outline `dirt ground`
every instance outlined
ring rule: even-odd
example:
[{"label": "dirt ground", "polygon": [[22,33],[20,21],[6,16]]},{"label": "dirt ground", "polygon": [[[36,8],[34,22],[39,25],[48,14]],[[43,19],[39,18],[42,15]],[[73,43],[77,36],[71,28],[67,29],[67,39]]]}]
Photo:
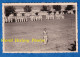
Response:
[{"label": "dirt ground", "polygon": [[21,22],[17,23],[7,23],[3,24],[5,25],[5,32],[4,30],[5,34],[5,39],[13,38],[13,39],[17,38],[18,39],[27,39],[31,40],[32,38],[39,39],[43,39],[43,29],[45,28],[47,29],[48,41],[48,42],[45,46],[43,43],[39,42],[40,43],[34,42],[35,43],[29,42],[30,43],[22,42],[16,42],[18,43],[14,42],[15,41],[8,43],[10,42],[6,42],[5,45],[5,51],[13,51],[11,52],[18,51],[26,51],[24,52],[29,51],[54,51],[52,52],[57,51],[69,51],[68,48],[71,48],[70,44],[74,43],[75,40],[76,42],[76,25],[75,27],[76,22],[75,15],[68,14],[70,15],[65,15],[65,19],[60,19],[60,20],[55,18],[54,20],[50,20],[36,21]]}]

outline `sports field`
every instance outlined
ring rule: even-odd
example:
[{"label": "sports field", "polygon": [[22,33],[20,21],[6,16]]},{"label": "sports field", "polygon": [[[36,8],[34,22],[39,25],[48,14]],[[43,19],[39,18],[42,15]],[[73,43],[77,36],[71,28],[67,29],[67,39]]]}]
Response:
[{"label": "sports field", "polygon": [[13,38],[14,40],[15,38],[22,39],[27,39],[31,40],[32,38],[39,39],[43,39],[43,29],[45,28],[47,29],[48,41],[48,42],[45,46],[44,43],[38,42],[40,43],[38,43],[34,42],[36,43],[28,42],[30,43],[22,42],[17,42],[17,43],[13,41],[14,42],[6,42],[5,45],[5,51],[13,51],[11,52],[18,51],[54,51],[52,52],[57,51],[71,51],[67,49],[72,47],[71,46],[70,44],[74,43],[75,40],[76,42],[76,20],[75,15],[69,14],[68,15],[66,14],[64,19],[57,19],[55,18],[54,20],[50,20],[36,21],[21,22],[17,23],[6,23],[4,24],[5,28],[5,39]]}]

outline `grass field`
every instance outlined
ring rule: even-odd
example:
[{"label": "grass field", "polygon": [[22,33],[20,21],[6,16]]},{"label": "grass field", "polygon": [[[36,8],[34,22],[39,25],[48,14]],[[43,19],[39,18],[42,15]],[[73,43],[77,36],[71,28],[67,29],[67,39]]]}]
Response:
[{"label": "grass field", "polygon": [[32,22],[32,21],[25,22],[15,23],[7,23],[3,24],[5,25],[5,32],[4,30],[5,34],[5,38],[7,39],[11,38],[16,39],[14,38],[23,39],[27,39],[31,40],[32,38],[39,39],[43,39],[43,29],[46,28],[48,33],[48,42],[45,46],[44,44],[39,42],[40,43],[34,43],[30,42],[28,43],[16,42],[18,43],[14,42],[10,42],[12,43],[6,42],[5,45],[5,50],[8,51],[13,51],[11,52],[16,51],[69,51],[68,48],[71,48],[70,44],[74,43],[75,40],[76,42],[76,28],[75,24],[76,24],[75,18],[76,20],[75,15],[65,15],[65,19],[60,19],[60,20],[55,18],[54,20],[50,20],[36,21]]}]

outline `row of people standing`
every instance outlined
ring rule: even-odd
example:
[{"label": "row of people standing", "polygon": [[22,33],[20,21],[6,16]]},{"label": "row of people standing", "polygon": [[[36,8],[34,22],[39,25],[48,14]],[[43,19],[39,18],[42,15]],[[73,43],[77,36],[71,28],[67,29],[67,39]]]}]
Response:
[{"label": "row of people standing", "polygon": [[[40,14],[36,13],[36,16],[34,13],[28,16],[14,16],[4,17],[5,22],[27,22],[29,18],[31,21],[39,21],[37,20],[42,21],[43,19],[43,14]],[[57,14],[52,13],[48,14],[47,12],[45,16],[47,16],[45,18],[46,20],[57,19],[64,19],[64,15],[61,13],[62,14],[56,13]]]}]

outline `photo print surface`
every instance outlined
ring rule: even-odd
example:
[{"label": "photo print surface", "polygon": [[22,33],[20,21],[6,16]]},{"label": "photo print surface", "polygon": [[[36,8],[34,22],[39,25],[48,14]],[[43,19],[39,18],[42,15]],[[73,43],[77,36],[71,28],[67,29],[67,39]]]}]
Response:
[{"label": "photo print surface", "polygon": [[58,52],[56,53],[63,52],[78,52],[78,47],[77,30],[77,3],[3,3],[2,6],[3,16],[2,14],[3,20],[3,36],[2,40],[3,44],[3,52],[6,53],[53,53]]}]

